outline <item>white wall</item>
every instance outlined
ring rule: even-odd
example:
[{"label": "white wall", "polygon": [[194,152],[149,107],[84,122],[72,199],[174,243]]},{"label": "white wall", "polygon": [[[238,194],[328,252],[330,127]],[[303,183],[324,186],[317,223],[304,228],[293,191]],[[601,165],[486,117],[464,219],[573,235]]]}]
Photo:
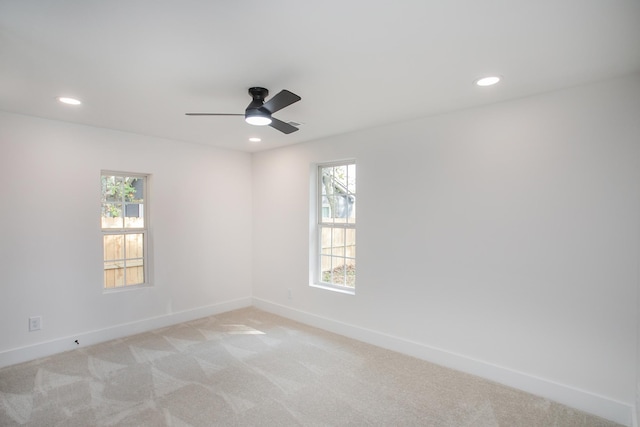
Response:
[{"label": "white wall", "polygon": [[[629,425],[635,400],[640,202],[640,74],[612,81],[331,138],[253,155],[254,231],[253,295],[258,306],[359,338],[409,352],[550,397]],[[308,287],[310,164],[355,157],[358,170],[358,282],[355,296]]]},{"label": "white wall", "polygon": [[[251,159],[250,154],[226,151],[161,139],[0,112],[0,223],[2,227],[0,262],[0,366],[71,348],[76,338],[83,345],[251,303]],[[153,287],[105,294],[102,288],[102,250],[99,224],[100,206],[100,174],[102,169],[151,174],[149,203],[152,237]],[[44,328],[37,332],[28,332],[28,317],[42,315]]]},{"label": "white wall", "polygon": [[[350,134],[253,155],[225,151],[167,140],[4,113],[0,115],[0,366],[71,348],[79,336],[82,345],[253,303],[260,307],[541,394],[628,425],[636,397],[638,363],[638,263],[640,251],[640,74],[630,77],[485,107]],[[310,170],[312,163],[354,157],[358,164],[358,287],[355,297],[308,287]],[[154,287],[115,293],[102,292],[98,181],[101,169],[150,173],[154,272]],[[29,333],[26,320],[33,315],[43,315],[43,330]]]}]

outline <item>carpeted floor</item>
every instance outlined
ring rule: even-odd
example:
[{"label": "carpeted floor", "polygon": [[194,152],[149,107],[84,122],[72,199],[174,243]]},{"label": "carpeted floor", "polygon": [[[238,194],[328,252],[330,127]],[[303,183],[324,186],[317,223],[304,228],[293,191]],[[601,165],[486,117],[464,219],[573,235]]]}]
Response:
[{"label": "carpeted floor", "polygon": [[0,426],[242,426],[506,426],[510,427],[525,426],[612,426],[616,424],[507,387],[297,323],[253,308],[247,308],[109,342],[18,365],[0,369]]}]

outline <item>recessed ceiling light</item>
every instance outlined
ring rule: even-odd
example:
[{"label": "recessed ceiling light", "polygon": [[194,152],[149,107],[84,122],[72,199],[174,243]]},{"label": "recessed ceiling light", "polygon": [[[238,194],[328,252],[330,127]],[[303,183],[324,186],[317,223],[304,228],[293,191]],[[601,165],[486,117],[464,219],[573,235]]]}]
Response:
[{"label": "recessed ceiling light", "polygon": [[66,97],[58,97],[57,100],[62,103],[70,105],[80,105],[82,102],[79,100],[74,98]]},{"label": "recessed ceiling light", "polygon": [[252,137],[248,139],[250,140],[248,141],[255,142],[261,142],[261,138],[256,137]]},{"label": "recessed ceiling light", "polygon": [[481,78],[477,79],[474,83],[478,86],[489,86],[494,85],[501,81],[501,77],[499,76],[488,76]]}]

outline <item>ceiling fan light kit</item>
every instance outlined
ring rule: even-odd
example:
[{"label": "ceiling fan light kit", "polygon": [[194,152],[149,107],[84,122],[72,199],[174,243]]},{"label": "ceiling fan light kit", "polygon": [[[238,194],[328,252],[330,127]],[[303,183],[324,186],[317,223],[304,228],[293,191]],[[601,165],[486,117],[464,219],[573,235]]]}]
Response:
[{"label": "ceiling fan light kit", "polygon": [[272,120],[269,114],[263,112],[258,109],[253,110],[248,110],[245,114],[245,121],[252,125],[259,126],[263,126],[271,124]]},{"label": "ceiling fan light kit", "polygon": [[286,134],[289,134],[298,130],[298,128],[288,123],[284,122],[272,117],[272,114],[300,100],[301,97],[287,90],[283,90],[265,102],[265,98],[270,94],[266,88],[258,87],[251,87],[248,91],[252,98],[251,102],[247,107],[244,114],[237,113],[186,113],[186,115],[197,116],[209,115],[214,116],[228,116],[233,115],[240,116],[244,116],[247,123],[258,126],[264,126],[268,125]]}]

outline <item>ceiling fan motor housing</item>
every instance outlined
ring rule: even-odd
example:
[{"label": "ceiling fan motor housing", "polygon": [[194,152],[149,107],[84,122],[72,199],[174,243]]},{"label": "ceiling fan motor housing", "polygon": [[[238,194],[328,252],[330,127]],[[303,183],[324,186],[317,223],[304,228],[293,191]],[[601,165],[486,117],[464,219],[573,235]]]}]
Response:
[{"label": "ceiling fan motor housing", "polygon": [[253,98],[251,102],[245,110],[245,120],[250,124],[259,126],[268,125],[272,122],[271,114],[267,109],[263,108],[264,101],[269,92],[266,88],[258,87],[251,87],[248,91]]},{"label": "ceiling fan motor housing", "polygon": [[[265,98],[270,94],[266,88],[257,87],[253,87],[248,90],[253,99],[249,105],[246,110],[257,109],[263,106]],[[268,114],[267,110],[264,112]]]}]

